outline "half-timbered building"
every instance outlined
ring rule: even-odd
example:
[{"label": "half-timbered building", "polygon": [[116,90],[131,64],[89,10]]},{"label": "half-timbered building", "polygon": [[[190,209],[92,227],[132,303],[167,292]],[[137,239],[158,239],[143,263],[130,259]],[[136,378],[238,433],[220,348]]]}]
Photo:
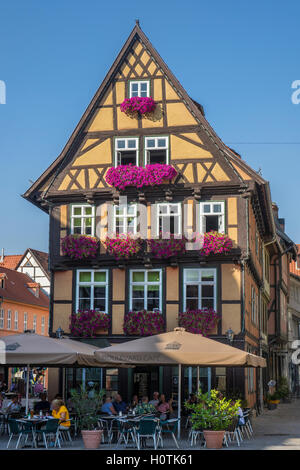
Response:
[{"label": "half-timbered building", "polygon": [[[137,337],[124,334],[124,316],[129,312],[139,310],[160,311],[166,331],[178,326],[179,313],[190,310],[211,308],[221,316],[216,327],[210,331],[210,337],[256,354],[260,354],[261,306],[262,295],[268,305],[269,260],[264,245],[274,240],[275,230],[269,184],[234,151],[225,145],[205,118],[203,107],[187,93],[147,38],[137,23],[60,155],[23,196],[50,215],[50,265],[51,276],[50,313],[50,334],[61,328],[70,335],[70,315],[80,309],[97,309],[110,316],[109,328],[96,331],[95,342],[101,345],[104,338],[111,344]],[[147,223],[146,232],[149,238],[162,229],[164,217],[169,220],[169,230],[176,236],[192,232],[208,233],[212,231],[227,234],[232,242],[230,252],[205,255],[198,248],[187,250],[184,256],[153,257],[148,248],[128,259],[116,260],[106,248],[104,241],[109,234],[108,213],[112,214],[113,227],[118,233],[139,232],[138,211],[142,205],[145,209]],[[171,395],[176,388],[177,369],[155,367],[123,370],[107,369],[101,376],[101,383],[108,390],[119,390],[125,398],[135,393],[151,395],[155,389]],[[200,369],[200,382],[205,389],[209,384],[228,392],[239,390],[251,406],[257,401],[259,380],[254,369],[229,369]],[[107,174],[110,168],[128,165],[141,168],[150,165],[169,165],[176,170],[176,177],[155,185],[117,187],[107,182]],[[61,240],[72,234],[95,236],[101,240],[96,257],[76,260],[63,254]],[[152,97],[156,104],[155,110],[147,114],[122,112],[121,105],[125,100],[136,97]],[[195,387],[197,370],[185,368],[184,395]],[[68,371],[67,383],[74,385],[77,376]]]}]

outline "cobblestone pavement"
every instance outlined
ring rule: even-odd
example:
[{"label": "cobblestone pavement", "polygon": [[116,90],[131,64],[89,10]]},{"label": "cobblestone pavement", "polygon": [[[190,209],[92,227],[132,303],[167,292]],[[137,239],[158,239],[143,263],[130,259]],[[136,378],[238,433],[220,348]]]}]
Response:
[{"label": "cobblestone pavement", "polygon": [[[253,419],[254,438],[243,441],[239,447],[234,443],[230,443],[228,448],[224,447],[223,450],[232,450],[236,449],[243,450],[300,450],[300,399],[295,399],[289,404],[279,404],[276,410],[264,410],[263,414]],[[193,449],[206,450],[200,446],[191,447],[187,437],[187,433],[184,429],[180,443],[180,449],[184,450]],[[67,443],[63,444],[62,449],[71,450],[84,450],[82,439],[78,437],[73,442],[72,446]],[[168,438],[164,440],[164,450],[177,450],[173,440]],[[6,449],[8,438],[7,434],[0,436],[0,450]],[[101,449],[106,450],[116,450],[116,445],[101,444]],[[11,450],[15,450],[16,438],[11,444]],[[125,450],[124,445],[120,445],[119,450]],[[151,441],[149,441],[147,449],[151,448]],[[133,447],[128,446],[126,450],[133,450]]]}]

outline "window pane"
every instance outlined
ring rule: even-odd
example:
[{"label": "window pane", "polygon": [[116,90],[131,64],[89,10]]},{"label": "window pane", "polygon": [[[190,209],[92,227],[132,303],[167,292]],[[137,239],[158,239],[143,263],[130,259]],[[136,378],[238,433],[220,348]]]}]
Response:
[{"label": "window pane", "polygon": [[136,140],[130,139],[132,140],[128,140],[127,142],[128,148],[132,148],[135,149],[136,147]]},{"label": "window pane", "polygon": [[203,212],[206,213],[210,213],[210,204],[204,204],[203,207]]},{"label": "window pane", "polygon": [[151,286],[148,286],[147,293],[148,291],[148,298],[154,298],[154,297],[158,298],[159,296],[159,285],[155,285]]},{"label": "window pane", "polygon": [[147,310],[152,311],[154,309],[159,309],[159,298],[150,298],[150,299],[148,298],[147,306]]},{"label": "window pane", "polygon": [[132,285],[132,297],[136,299],[137,298],[144,298],[144,287],[142,286],[138,286],[134,285],[133,287]]},{"label": "window pane", "polygon": [[186,281],[198,281],[199,279],[199,270],[186,270]]},{"label": "window pane", "polygon": [[186,310],[197,310],[198,308],[198,299],[186,299]]},{"label": "window pane", "polygon": [[209,309],[209,308],[213,309],[214,307],[214,303],[213,299],[202,299],[202,308],[206,308]]},{"label": "window pane", "polygon": [[91,282],[91,272],[80,272],[79,277],[79,281],[82,282]]},{"label": "window pane", "polygon": [[166,147],[166,139],[158,139],[158,147]]},{"label": "window pane", "polygon": [[79,207],[74,207],[73,210],[73,214],[76,215],[81,215],[81,209],[83,208]]},{"label": "window pane", "polygon": [[95,272],[94,275],[94,282],[106,282],[106,272]]},{"label": "window pane", "polygon": [[160,272],[158,271],[156,272],[150,272],[146,273],[148,274],[148,282],[159,282],[160,278]]},{"label": "window pane", "polygon": [[140,94],[141,97],[147,97],[147,91],[141,91]]},{"label": "window pane", "polygon": [[146,144],[148,148],[151,148],[155,147],[155,139],[147,139]]},{"label": "window pane", "polygon": [[74,219],[73,225],[74,223],[74,227],[81,227],[81,220],[83,219],[79,218],[74,218],[73,221]]},{"label": "window pane", "polygon": [[100,311],[104,311],[106,310],[106,306],[105,299],[101,298],[95,298],[94,301],[94,309]]},{"label": "window pane", "polygon": [[94,289],[94,298],[105,298],[106,290],[105,286],[95,286]]},{"label": "window pane", "polygon": [[85,310],[90,309],[90,299],[79,299],[79,310]]},{"label": "window pane", "polygon": [[131,90],[134,91],[138,91],[138,83],[131,83]]},{"label": "window pane", "polygon": [[125,140],[118,140],[117,143],[117,148],[125,148]]},{"label": "window pane", "polygon": [[147,91],[148,86],[146,85],[149,85],[145,82],[143,83],[141,83],[140,86],[141,91]]},{"label": "window pane", "polygon": [[206,219],[206,232],[217,231],[219,230],[219,216],[215,215],[209,215],[205,217]]},{"label": "window pane", "polygon": [[170,205],[170,213],[175,214],[179,214],[179,205],[175,204],[177,205]]},{"label": "window pane", "polygon": [[92,208],[90,207],[85,207],[84,209],[85,215],[91,215],[92,213]]},{"label": "window pane", "polygon": [[91,294],[91,287],[87,286],[80,286],[79,289],[79,297],[82,298],[90,298]]},{"label": "window pane", "polygon": [[132,302],[132,309],[135,311],[144,310],[144,300],[142,299],[133,299]]},{"label": "window pane", "polygon": [[132,275],[132,281],[135,282],[144,282],[144,274],[146,273],[142,272],[133,272]]},{"label": "window pane", "polygon": [[129,205],[127,208],[127,213],[130,215],[134,215],[136,210],[136,206],[134,205]]},{"label": "window pane", "polygon": [[201,273],[201,277],[202,281],[214,281],[214,272],[211,270],[202,270]]},{"label": "window pane", "polygon": [[214,293],[214,286],[207,285],[203,285],[202,288],[202,297],[212,297],[213,299]]},{"label": "window pane", "polygon": [[167,214],[168,212],[168,206],[166,205],[159,205],[159,213],[162,214]]},{"label": "window pane", "polygon": [[186,287],[186,296],[189,297],[193,297],[198,298],[198,285],[189,285],[187,286]]},{"label": "window pane", "polygon": [[220,213],[222,212],[221,205],[222,204],[214,204],[213,207],[213,212],[216,213]]}]

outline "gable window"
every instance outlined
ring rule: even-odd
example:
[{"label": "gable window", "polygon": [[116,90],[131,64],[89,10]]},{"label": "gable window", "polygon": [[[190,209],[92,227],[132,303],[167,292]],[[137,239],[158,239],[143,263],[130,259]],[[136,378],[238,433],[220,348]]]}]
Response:
[{"label": "gable window", "polygon": [[11,310],[8,310],[7,313],[7,329],[11,329]]},{"label": "gable window", "polygon": [[114,206],[114,232],[117,234],[125,234],[129,233],[132,234],[136,234],[137,230],[137,204],[131,204],[133,205]]},{"label": "gable window", "polygon": [[167,164],[169,160],[169,141],[168,137],[145,137],[145,164]]},{"label": "gable window", "polygon": [[79,205],[71,205],[71,234],[87,235],[94,236],[95,212],[95,207],[87,204],[83,204]]},{"label": "gable window", "polygon": [[24,313],[24,330],[25,332],[28,328],[28,315],[25,311]]},{"label": "gable window", "polygon": [[0,312],[0,329],[4,329],[4,309],[1,309]]},{"label": "gable window", "polygon": [[130,98],[135,97],[149,97],[150,95],[150,82],[148,81],[130,81],[129,88],[129,96]]},{"label": "gable window", "polygon": [[77,287],[76,310],[85,310],[90,309],[108,313],[108,270],[79,270],[77,273]]},{"label": "gable window", "polygon": [[213,231],[218,231],[216,232],[224,233],[224,202],[200,202],[200,232],[205,233]]},{"label": "gable window", "polygon": [[150,311],[161,311],[162,305],[162,273],[160,269],[156,270],[130,270],[130,296],[129,309],[135,311],[145,310]]},{"label": "gable window", "polygon": [[18,330],[18,311],[15,311],[14,320],[14,329],[17,330]]},{"label": "gable window", "polygon": [[115,141],[115,166],[124,165],[134,165],[138,166],[138,138],[116,138]]},{"label": "gable window", "polygon": [[181,204],[179,203],[174,204],[166,203],[157,203],[157,236],[160,232],[165,233],[169,233],[176,235],[180,235],[182,231],[181,228]]},{"label": "gable window", "polygon": [[183,304],[184,311],[188,310],[205,309],[211,308],[216,310],[216,269],[193,269],[184,269],[184,306]]}]

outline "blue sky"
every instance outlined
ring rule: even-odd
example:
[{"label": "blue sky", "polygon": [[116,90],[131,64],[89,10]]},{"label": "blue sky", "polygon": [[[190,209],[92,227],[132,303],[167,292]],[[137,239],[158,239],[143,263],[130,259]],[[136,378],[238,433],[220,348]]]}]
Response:
[{"label": "blue sky", "polygon": [[279,205],[279,214],[286,219],[286,231],[296,242],[300,242],[300,218],[297,214],[299,188],[300,120],[300,105],[291,104],[292,82],[300,79],[300,30],[299,25],[300,1],[294,0],[285,3],[277,0],[236,0],[186,1],[170,0],[146,2],[137,1],[55,0],[43,3],[39,0],[15,1],[1,3],[0,20],[0,80],[5,81],[7,94],[5,105],[0,104],[1,217],[0,248],[4,247],[7,254],[22,253],[27,247],[48,250],[48,216],[24,200],[20,196],[59,154],[129,34],[137,17],[142,28],[162,57],[190,95],[204,106],[207,118],[224,142],[234,148],[256,170],[261,168],[262,174],[271,184],[272,199]]}]

